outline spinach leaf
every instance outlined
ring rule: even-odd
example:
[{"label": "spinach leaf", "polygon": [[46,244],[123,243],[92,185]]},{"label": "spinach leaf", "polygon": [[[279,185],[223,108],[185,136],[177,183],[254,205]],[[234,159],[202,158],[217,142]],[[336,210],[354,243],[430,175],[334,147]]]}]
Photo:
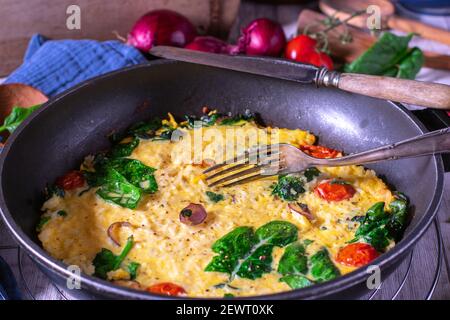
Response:
[{"label": "spinach leaf", "polygon": [[260,227],[254,233],[252,228],[248,227],[239,227],[218,240],[212,246],[213,251],[220,255],[215,256],[205,269],[205,271],[211,271],[222,272],[230,274],[230,280],[236,275],[242,278],[255,279],[271,271],[272,257],[272,251],[275,246],[282,247],[297,240],[297,227],[290,223],[283,221],[272,221]]},{"label": "spinach leaf", "polygon": [[99,188],[96,193],[102,198],[108,202],[111,202],[130,209],[134,209],[136,208],[141,197],[141,192],[139,188],[128,182],[124,176],[119,173],[116,169],[109,167],[105,178],[106,183]]},{"label": "spinach leaf", "polygon": [[36,231],[39,232],[41,232],[45,224],[47,224],[51,219],[51,217],[49,216],[42,216],[39,221],[36,227]]},{"label": "spinach leaf", "polygon": [[63,189],[56,185],[48,185],[47,183],[47,185],[44,192],[46,201],[55,195],[59,197],[64,197],[65,193],[64,189]]},{"label": "spinach leaf", "polygon": [[28,108],[17,107],[13,107],[11,113],[6,117],[2,126],[0,126],[0,132],[2,132],[6,130],[12,133],[30,114],[41,106],[41,104],[37,104],[39,105],[35,105]]},{"label": "spinach leaf", "polygon": [[404,195],[400,193],[395,193],[395,200],[391,202],[389,206],[391,211],[390,217],[386,227],[387,227],[391,236],[395,241],[399,241],[402,236],[407,223],[408,215],[408,199]]},{"label": "spinach leaf", "polygon": [[225,293],[223,297],[226,298],[231,298],[235,297],[233,294],[229,293]]},{"label": "spinach leaf", "polygon": [[118,158],[130,156],[135,148],[137,147],[139,143],[139,139],[138,138],[134,138],[129,142],[123,143],[119,143],[113,146],[109,153],[109,157],[112,158]]},{"label": "spinach leaf", "polygon": [[67,212],[64,210],[59,210],[57,213],[58,215],[63,217],[67,216]]},{"label": "spinach leaf", "polygon": [[127,130],[127,135],[131,135],[139,138],[146,139],[151,138],[155,136],[155,132],[162,127],[162,123],[161,119],[157,118],[153,118],[153,119],[149,121],[136,123]]},{"label": "spinach leaf", "polygon": [[423,55],[419,48],[408,49],[408,44],[414,34],[406,36],[397,36],[386,31],[378,40],[375,44],[350,64],[345,66],[345,72],[360,73],[374,75],[378,75],[393,76],[403,78],[414,79],[417,73],[420,69],[423,63]]},{"label": "spinach leaf", "polygon": [[144,193],[154,193],[158,190],[158,186],[156,180],[154,176],[154,172],[156,169],[144,165],[141,161],[133,159],[123,158],[113,159],[106,164],[108,167],[112,167],[123,176],[124,176],[126,180],[136,187],[140,188]]},{"label": "spinach leaf", "polygon": [[289,274],[284,276],[279,279],[280,282],[285,282],[290,288],[295,289],[303,288],[311,285],[315,283],[309,279],[305,276],[300,274]]},{"label": "spinach leaf", "polygon": [[215,256],[205,269],[208,272],[221,272],[231,274],[235,268],[238,262],[238,259],[248,253],[256,243],[257,239],[252,228],[243,226],[244,227],[238,227],[215,242],[212,247],[212,251],[220,255]]},{"label": "spinach leaf", "polygon": [[245,110],[244,114],[238,114],[234,116],[226,117],[220,121],[220,125],[242,125],[249,121],[254,120],[255,118],[255,114],[249,110]]},{"label": "spinach leaf", "polygon": [[328,250],[325,247],[312,256],[310,260],[311,266],[311,274],[317,282],[322,282],[330,280],[335,278],[341,274],[335,265],[334,265],[329,256]]},{"label": "spinach leaf", "polygon": [[130,276],[130,280],[135,280],[137,276],[137,271],[140,266],[140,264],[136,262],[130,262],[127,267]]},{"label": "spinach leaf", "polygon": [[103,279],[107,279],[107,273],[118,269],[132,248],[134,243],[133,236],[130,236],[127,241],[122,251],[118,257],[108,249],[102,248],[100,252],[96,254],[95,259],[94,257],[93,263],[95,270],[94,275],[98,277]]},{"label": "spinach leaf", "polygon": [[278,269],[277,271],[282,275],[295,274],[301,273],[302,274],[306,274],[308,270],[308,260],[305,254],[305,248],[302,244],[298,243],[294,243],[287,246],[279,262]]},{"label": "spinach leaf", "polygon": [[381,251],[385,249],[389,244],[391,239],[398,241],[401,237],[406,226],[408,215],[408,200],[402,193],[396,193],[394,196],[394,200],[389,205],[391,213],[384,212],[384,202],[378,202],[368,209],[366,215],[362,221],[355,234],[355,238],[349,242],[355,242],[361,239],[362,240],[372,245],[376,250]]},{"label": "spinach leaf", "polygon": [[279,175],[277,184],[273,187],[272,194],[277,196],[282,199],[288,201],[293,201],[297,200],[297,199],[300,194],[305,192],[305,189],[303,187],[303,182],[301,178],[297,176],[291,175]]},{"label": "spinach leaf", "polygon": [[216,203],[220,201],[224,200],[224,196],[222,194],[218,194],[210,191],[206,191],[206,195],[208,196],[209,200],[215,203]]},{"label": "spinach leaf", "polygon": [[311,167],[307,169],[306,169],[303,173],[306,178],[307,183],[308,182],[312,181],[315,177],[319,176],[322,173],[315,167]]}]

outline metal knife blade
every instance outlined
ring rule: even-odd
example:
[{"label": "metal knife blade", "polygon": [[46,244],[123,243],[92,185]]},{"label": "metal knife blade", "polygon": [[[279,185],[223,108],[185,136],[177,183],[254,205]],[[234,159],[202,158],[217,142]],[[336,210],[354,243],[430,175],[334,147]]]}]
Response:
[{"label": "metal knife blade", "polygon": [[271,58],[250,56],[234,56],[221,54],[208,53],[197,51],[166,46],[157,46],[150,49],[150,54],[159,57],[180,61],[210,66],[243,72],[270,77],[288,80],[306,84],[315,83],[319,73],[320,68],[314,66],[291,61],[282,59]]}]

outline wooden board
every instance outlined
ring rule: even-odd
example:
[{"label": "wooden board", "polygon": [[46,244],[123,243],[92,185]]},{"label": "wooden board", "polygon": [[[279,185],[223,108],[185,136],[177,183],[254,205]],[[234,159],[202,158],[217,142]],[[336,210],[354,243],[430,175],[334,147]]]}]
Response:
[{"label": "wooden board", "polygon": [[[344,44],[340,41],[339,36],[344,30],[342,25],[328,32],[329,47],[333,56],[343,59],[346,62],[350,62],[354,60],[372,45],[377,39],[368,33],[356,28],[349,26],[348,29],[352,35],[353,41],[349,43]],[[298,20],[298,28],[301,32],[307,25],[309,31],[314,32],[320,30],[326,27],[314,23],[323,19],[327,16],[317,12],[309,10],[303,10],[300,14]],[[424,65],[431,68],[450,70],[450,56],[424,51],[425,60]]]},{"label": "wooden board", "polygon": [[[151,10],[165,8],[174,10],[185,15],[201,30],[206,31],[210,30],[223,37],[225,36],[233,23],[239,8],[240,0],[60,0],[56,1],[40,0],[2,0],[0,7],[0,76],[5,76],[20,65],[30,36],[36,33],[40,33],[52,38],[59,39],[69,38],[73,39],[88,38],[100,40],[116,39],[114,31],[125,37],[133,24],[140,16]],[[69,30],[66,25],[66,21],[69,16],[66,12],[69,5],[76,5],[80,7],[81,15],[81,29]]]}]

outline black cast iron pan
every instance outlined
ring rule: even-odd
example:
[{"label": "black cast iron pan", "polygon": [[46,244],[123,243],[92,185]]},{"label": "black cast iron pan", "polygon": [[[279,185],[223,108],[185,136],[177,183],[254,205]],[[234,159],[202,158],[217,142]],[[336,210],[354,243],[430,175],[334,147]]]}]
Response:
[{"label": "black cast iron pan", "polygon": [[[178,116],[199,113],[202,106],[207,105],[224,111],[243,112],[246,108],[259,112],[267,124],[283,127],[307,129],[320,137],[320,143],[350,153],[364,150],[424,133],[424,127],[402,106],[394,103],[338,91],[236,72],[177,62],[158,60],[148,64],[121,70],[87,81],[51,100],[22,124],[9,139],[0,157],[0,206],[5,223],[16,240],[52,280],[63,285],[70,274],[65,265],[49,256],[41,247],[37,239],[35,229],[43,199],[42,192],[46,184],[71,169],[77,168],[85,155],[97,152],[109,146],[107,135],[114,131],[119,131],[136,122],[155,116],[165,116],[169,111]],[[383,255],[374,262],[381,268],[381,278],[386,277],[401,261],[427,229],[437,211],[443,188],[443,169],[441,157],[431,156],[370,165],[391,184],[408,195],[413,207],[413,217],[403,239],[394,249]],[[355,297],[368,290],[365,284],[368,275],[365,267],[329,282],[307,288],[257,298],[295,299],[300,298],[348,298]],[[116,286],[100,279],[82,275],[82,289],[71,291],[74,296],[83,297],[148,299],[161,297]]]}]

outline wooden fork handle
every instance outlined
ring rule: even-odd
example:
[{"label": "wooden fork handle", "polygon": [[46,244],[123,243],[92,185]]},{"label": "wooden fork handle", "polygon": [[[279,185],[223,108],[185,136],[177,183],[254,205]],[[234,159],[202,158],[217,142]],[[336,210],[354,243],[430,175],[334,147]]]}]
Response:
[{"label": "wooden fork handle", "polygon": [[358,74],[344,73],[339,76],[337,80],[329,84],[343,90],[368,96],[378,98],[439,109],[443,109],[450,110],[450,86],[443,84],[402,79],[390,77],[377,76]]}]

